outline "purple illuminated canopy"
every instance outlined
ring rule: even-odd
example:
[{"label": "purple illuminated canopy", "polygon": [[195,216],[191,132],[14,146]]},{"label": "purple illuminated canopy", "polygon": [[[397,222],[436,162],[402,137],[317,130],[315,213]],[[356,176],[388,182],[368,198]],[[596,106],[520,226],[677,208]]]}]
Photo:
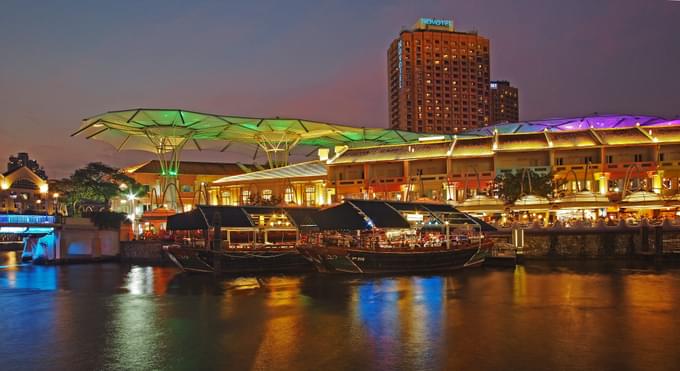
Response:
[{"label": "purple illuminated canopy", "polygon": [[611,115],[595,115],[591,116],[570,118],[556,118],[543,120],[519,122],[520,123],[506,123],[468,130],[461,134],[488,136],[493,135],[494,129],[500,134],[525,133],[530,133],[546,131],[550,132],[595,129],[622,128],[638,126],[663,126],[680,125],[680,120],[669,120],[656,116]]}]

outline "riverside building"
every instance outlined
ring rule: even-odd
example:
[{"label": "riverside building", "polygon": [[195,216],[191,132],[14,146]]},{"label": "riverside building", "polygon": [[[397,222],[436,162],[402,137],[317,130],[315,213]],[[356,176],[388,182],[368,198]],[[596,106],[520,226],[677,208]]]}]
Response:
[{"label": "riverside building", "polygon": [[421,133],[456,133],[472,128],[489,125],[490,121],[490,41],[474,32],[463,32],[455,30],[453,21],[428,18],[421,18],[411,29],[401,31],[398,37],[390,44],[387,55],[388,69],[388,84],[389,120],[391,128]]},{"label": "riverside building", "polygon": [[[497,216],[517,212],[566,217],[575,216],[591,218],[622,213],[642,213],[658,216],[674,216],[680,206],[680,120],[668,120],[651,116],[600,115],[587,117],[554,119],[497,125],[468,131],[454,136],[428,136],[412,143],[351,148],[340,145],[332,156],[308,163],[290,165],[273,172],[269,170],[223,178],[211,185],[220,193],[228,192],[232,204],[246,204],[256,198],[303,206],[320,206],[341,202],[343,198],[415,201],[429,200],[452,203],[462,210],[488,216]],[[501,175],[525,170],[541,174],[550,174],[565,182],[549,200],[533,196],[527,186],[524,197],[515,204],[507,204],[498,198],[496,178]]]}]

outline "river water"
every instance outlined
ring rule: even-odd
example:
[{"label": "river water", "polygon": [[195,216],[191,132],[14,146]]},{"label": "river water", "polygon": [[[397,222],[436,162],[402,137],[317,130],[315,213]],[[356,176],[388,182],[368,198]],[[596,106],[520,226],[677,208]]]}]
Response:
[{"label": "river water", "polygon": [[361,278],[318,275],[226,278],[181,274],[177,269],[109,264],[45,267],[17,264],[17,253],[0,253],[0,370],[161,369],[196,370],[212,369],[247,370],[436,370],[440,369],[509,370],[676,370],[680,368],[680,270],[630,266],[611,263],[552,265],[537,262],[513,269],[474,268],[446,275]]}]

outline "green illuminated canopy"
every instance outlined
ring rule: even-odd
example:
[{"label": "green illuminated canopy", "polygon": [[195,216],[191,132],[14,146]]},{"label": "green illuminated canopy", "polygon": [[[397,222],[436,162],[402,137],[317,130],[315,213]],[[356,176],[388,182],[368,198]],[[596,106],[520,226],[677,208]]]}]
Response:
[{"label": "green illuminated canopy", "polygon": [[268,153],[285,152],[286,157],[291,148],[297,145],[331,148],[337,145],[355,146],[405,143],[418,140],[422,135],[414,133],[388,129],[372,128],[361,128],[299,119],[277,118],[258,118],[216,115],[175,109],[131,109],[133,110],[113,111],[84,119],[80,129],[73,134],[104,141],[114,145],[118,150],[131,149],[150,151],[156,153],[160,151],[169,151],[178,146],[187,149],[218,149],[224,151],[233,143],[255,144]]}]

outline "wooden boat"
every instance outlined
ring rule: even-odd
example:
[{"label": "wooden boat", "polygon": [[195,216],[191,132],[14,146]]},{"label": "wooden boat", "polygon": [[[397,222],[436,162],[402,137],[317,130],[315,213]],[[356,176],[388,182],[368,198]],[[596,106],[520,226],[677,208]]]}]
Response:
[{"label": "wooden boat", "polygon": [[446,250],[442,249],[430,250],[392,250],[374,251],[359,249],[351,249],[331,247],[301,247],[300,250],[309,260],[313,262],[320,272],[370,274],[405,273],[436,272],[449,271],[480,263],[481,260],[476,261],[472,258],[481,250],[476,246],[471,246]]},{"label": "wooden boat", "polygon": [[281,273],[313,271],[314,267],[296,248],[300,230],[311,227],[313,223],[311,216],[318,209],[310,208],[292,208],[269,206],[208,206],[200,205],[192,211],[168,217],[168,228],[178,243],[164,246],[164,250],[169,259],[182,270],[189,272],[236,274],[257,273]]},{"label": "wooden boat", "polygon": [[420,272],[436,272],[449,271],[483,263],[485,253],[494,245],[491,240],[483,238],[482,232],[493,230],[491,226],[467,215],[446,204],[411,203],[384,201],[346,200],[343,204],[323,210],[315,215],[320,231],[307,234],[305,242],[298,247],[302,254],[313,263],[319,272],[365,274],[386,274]]},{"label": "wooden boat", "polygon": [[171,261],[185,272],[210,273],[235,274],[270,273],[290,273],[305,272],[313,270],[313,265],[298,252],[294,247],[284,248],[277,248],[233,249],[216,251],[177,245],[166,245],[163,249]]}]

